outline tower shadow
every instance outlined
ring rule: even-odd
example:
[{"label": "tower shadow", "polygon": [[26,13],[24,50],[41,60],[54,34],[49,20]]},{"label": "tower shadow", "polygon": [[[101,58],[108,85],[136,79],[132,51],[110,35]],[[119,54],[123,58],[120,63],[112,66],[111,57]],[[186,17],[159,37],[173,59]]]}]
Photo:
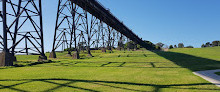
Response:
[{"label": "tower shadow", "polygon": [[[87,80],[69,79],[12,79],[7,79],[3,80],[0,80],[0,82],[7,82],[20,81],[19,83],[10,85],[4,85],[0,84],[0,89],[9,89],[18,92],[29,92],[27,89],[23,88],[16,88],[15,86],[21,85],[29,83],[39,81],[37,82],[48,83],[53,85],[57,85],[53,87],[48,88],[50,89],[45,89],[45,90],[41,92],[47,92],[51,91],[52,92],[64,87],[70,88],[73,89],[77,89],[82,91],[95,92],[102,92],[94,88],[83,87],[72,85],[71,84],[80,82],[81,83],[85,83],[87,86],[92,85],[97,85],[102,86],[119,89],[127,91],[142,92],[160,92],[161,89],[166,88],[170,88],[175,90],[182,89],[191,89],[199,91],[215,91],[220,90],[220,89],[216,88],[217,89],[201,88],[181,88],[184,86],[188,86],[209,85],[214,85],[210,83],[202,83],[184,84],[176,84],[162,85],[156,84],[138,83],[129,82],[111,81],[93,80]],[[136,86],[136,87],[140,86],[147,87],[152,87],[155,89],[148,90],[150,91],[135,89],[137,88],[122,86],[117,86],[119,85]],[[67,83],[58,83],[54,81],[64,81]]]},{"label": "tower shadow", "polygon": [[209,59],[201,57],[194,56],[186,54],[174,52],[166,52],[158,51],[153,53],[159,54],[158,55],[163,57],[171,61],[180,66],[184,68],[187,68],[191,70],[192,71],[196,71],[209,70],[220,69],[220,61]]}]

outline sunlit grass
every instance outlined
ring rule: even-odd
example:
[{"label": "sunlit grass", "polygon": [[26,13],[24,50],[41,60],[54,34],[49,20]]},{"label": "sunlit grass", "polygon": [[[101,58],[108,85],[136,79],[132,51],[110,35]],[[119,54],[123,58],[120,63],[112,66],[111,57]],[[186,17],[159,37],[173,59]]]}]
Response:
[{"label": "sunlit grass", "polygon": [[[121,91],[125,92],[130,91],[136,91],[171,92],[175,91],[182,92],[190,92],[194,91],[198,92],[203,91],[218,92],[220,89],[214,85],[197,76],[192,73],[193,69],[204,69],[211,68],[208,66],[204,66],[200,68],[196,68],[186,67],[183,61],[179,62],[175,61],[180,59],[173,59],[170,57],[180,58],[181,60],[183,55],[186,60],[191,60],[193,65],[194,59],[201,60],[205,59],[205,63],[209,65],[216,65],[216,63],[212,63],[212,59],[218,62],[219,57],[208,56],[213,55],[211,51],[207,51],[207,56],[203,54],[205,50],[194,49],[190,49],[192,51],[188,51],[189,49],[173,49],[171,54],[164,52],[137,51],[118,51],[114,50],[113,53],[108,52],[103,54],[101,51],[92,51],[93,57],[85,57],[88,55],[85,53],[80,53],[81,59],[75,60],[71,59],[67,54],[67,52],[57,53],[58,58],[54,59],[50,62],[40,63],[35,63],[39,56],[25,56],[21,55],[17,56],[17,60],[19,61],[14,64],[24,65],[21,67],[4,67],[0,68],[0,91],[6,92],[9,91],[76,91],[90,91],[94,92],[103,91],[115,92]],[[191,54],[187,58],[186,55],[180,53]],[[49,52],[45,54],[49,57]],[[216,52],[214,53],[220,55],[220,53]],[[212,67],[212,69],[216,69],[216,67]],[[218,48],[214,48],[217,50]]]}]

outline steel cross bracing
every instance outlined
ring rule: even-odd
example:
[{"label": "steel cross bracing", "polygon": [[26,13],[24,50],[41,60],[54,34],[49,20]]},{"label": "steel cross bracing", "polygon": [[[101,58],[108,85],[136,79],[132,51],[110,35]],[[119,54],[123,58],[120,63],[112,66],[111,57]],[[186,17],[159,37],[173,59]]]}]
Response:
[{"label": "steel cross bracing", "polygon": [[86,10],[80,7],[70,0],[59,0],[58,4],[57,17],[56,21],[54,39],[52,51],[50,55],[50,58],[56,58],[56,51],[62,51],[66,49],[67,50],[69,55],[71,56],[71,52],[73,51],[76,53],[72,56],[75,58],[79,58],[79,52],[82,51],[86,50],[88,54],[88,56],[92,56],[90,51],[91,47],[93,49],[103,49],[108,48],[110,51],[112,47],[117,46],[118,42],[120,39],[121,34],[110,26],[105,23],[101,20],[91,14]]},{"label": "steel cross bracing", "polygon": [[148,44],[144,43],[142,39],[140,38],[135,34],[126,26],[121,22],[114,16],[113,15],[110,11],[105,8],[96,0],[71,0],[72,2],[76,4],[82,8],[87,11],[94,16],[104,22],[108,25],[112,27],[112,28],[116,30],[131,40],[138,44],[139,44],[144,47],[148,49],[151,49],[151,46]]},{"label": "steel cross bracing", "polygon": [[[53,45],[53,49],[49,57],[56,58],[56,54],[55,51],[62,51],[66,48],[70,56],[72,51],[76,51],[72,56],[77,59],[79,58],[79,52],[82,50],[87,50],[88,56],[92,56],[90,50],[91,49],[102,49],[103,53],[107,47],[108,51],[117,46],[121,50],[126,39],[128,38],[139,44],[143,45],[141,39],[139,38],[130,30],[107,10],[100,4],[94,0],[59,0],[58,6],[57,15]],[[13,61],[17,61],[16,60],[15,54],[21,53],[30,54],[35,54],[40,55],[39,61],[47,59],[44,53],[43,30],[42,11],[41,4],[41,0],[1,0],[2,9],[0,9],[0,22],[2,26],[2,31],[0,35],[0,49],[2,52],[0,55],[0,66],[13,65]]]},{"label": "steel cross bracing", "polygon": [[[12,62],[12,61],[16,61],[16,59],[14,55],[19,53],[34,54],[41,55],[39,58],[40,61],[46,59],[46,57],[44,53],[43,32],[42,10],[41,5],[41,0],[1,0],[2,9],[0,10],[1,26],[2,30],[0,35],[1,43],[0,47],[2,51],[1,56],[1,66],[10,65],[13,63],[7,64],[6,64],[8,60],[6,59],[10,59],[9,61]],[[10,58],[12,57],[15,59],[11,60]]]}]

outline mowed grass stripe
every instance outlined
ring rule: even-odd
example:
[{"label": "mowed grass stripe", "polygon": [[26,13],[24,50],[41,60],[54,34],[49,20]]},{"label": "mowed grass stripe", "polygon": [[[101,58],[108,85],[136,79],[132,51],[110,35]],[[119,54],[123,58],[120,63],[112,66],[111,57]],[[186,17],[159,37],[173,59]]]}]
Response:
[{"label": "mowed grass stripe", "polygon": [[[190,92],[194,91],[199,92],[218,92],[220,89],[214,85],[197,76],[193,75],[192,71],[208,69],[217,69],[219,62],[219,57],[208,56],[208,55],[219,54],[215,56],[220,55],[220,52],[209,51],[207,52],[207,49],[214,50],[218,51],[220,48],[208,48],[206,49],[191,49],[188,51],[186,51],[190,49],[174,49],[169,52],[161,52],[139,51],[114,51],[114,53],[103,53],[100,51],[92,51],[94,56],[91,58],[87,58],[85,53],[80,54],[82,57],[82,59],[76,60],[72,60],[71,57],[67,57],[66,52],[61,53],[57,53],[58,59],[50,59],[54,62],[38,64],[30,66],[26,65],[33,63],[37,60],[36,56],[23,56],[21,55],[17,56],[18,60],[17,64],[25,65],[22,67],[8,67],[0,68],[0,91],[8,92],[13,91],[59,91],[94,91],[92,92],[100,91],[105,91],[110,92],[115,91],[120,92],[135,91],[168,92],[172,91],[185,92]],[[45,54],[49,56],[49,53]],[[207,53],[207,55],[201,53]]]}]

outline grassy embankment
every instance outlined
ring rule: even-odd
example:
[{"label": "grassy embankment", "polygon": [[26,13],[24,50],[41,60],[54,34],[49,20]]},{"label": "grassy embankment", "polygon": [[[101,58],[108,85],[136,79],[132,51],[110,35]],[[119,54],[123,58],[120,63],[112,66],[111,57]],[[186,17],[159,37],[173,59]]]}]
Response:
[{"label": "grassy embankment", "polygon": [[114,51],[114,53],[102,53],[99,51],[93,51],[94,57],[90,58],[85,58],[86,54],[81,54],[82,59],[78,60],[72,60],[71,57],[67,57],[65,53],[57,53],[58,59],[50,59],[54,62],[50,62],[42,64],[32,64],[37,61],[38,56],[17,56],[18,62],[15,63],[24,67],[8,67],[0,68],[0,91],[57,91],[90,91],[94,92],[103,91],[139,91],[168,92],[172,91],[189,92],[195,91],[200,92],[204,91],[205,92],[218,92],[220,89],[214,85],[195,75],[191,71],[195,71],[211,69],[220,69],[220,48],[216,47],[216,48],[188,49],[174,49],[169,52],[161,52],[139,51]]}]

